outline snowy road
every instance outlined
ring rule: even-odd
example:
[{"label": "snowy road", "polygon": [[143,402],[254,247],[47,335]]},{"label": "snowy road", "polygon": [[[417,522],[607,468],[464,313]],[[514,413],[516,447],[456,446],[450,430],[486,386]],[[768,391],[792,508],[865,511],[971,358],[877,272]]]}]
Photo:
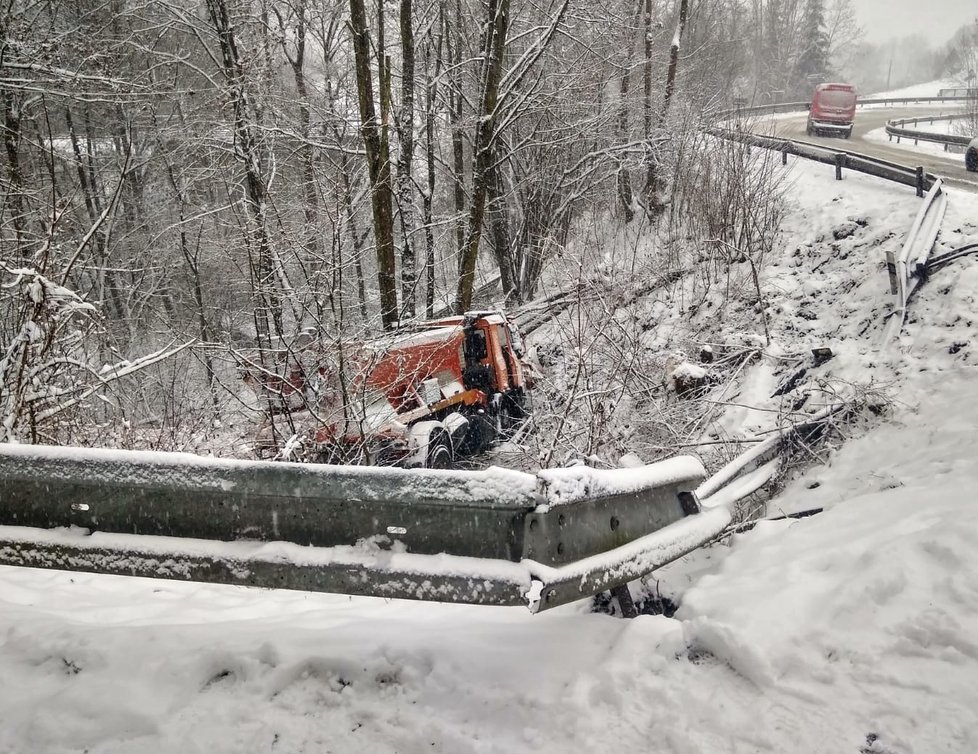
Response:
[{"label": "snowy road", "polygon": [[[945,178],[946,184],[978,193],[978,174],[968,172],[965,167],[963,154],[935,154],[926,149],[910,151],[907,144],[900,145],[883,143],[867,138],[869,134],[884,127],[888,120],[951,112],[938,105],[897,108],[861,108],[857,113],[851,140],[806,135],[807,112],[784,116],[772,121],[775,135],[782,137],[814,144],[828,148],[855,152],[893,162],[910,165],[922,165],[927,171]],[[926,124],[921,124],[921,130],[928,130]]]}]

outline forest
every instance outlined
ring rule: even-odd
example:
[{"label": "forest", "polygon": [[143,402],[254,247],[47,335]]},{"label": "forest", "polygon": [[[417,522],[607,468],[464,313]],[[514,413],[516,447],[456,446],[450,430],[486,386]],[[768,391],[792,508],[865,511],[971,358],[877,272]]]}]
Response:
[{"label": "forest", "polygon": [[[424,318],[469,309],[482,286],[498,279],[499,299],[514,307],[578,273],[567,249],[585,247],[591,228],[648,227],[662,242],[648,274],[666,273],[687,247],[721,265],[759,257],[777,234],[777,186],[742,148],[707,149],[702,129],[737,104],[806,99],[815,81],[857,76],[853,52],[865,48],[850,0],[299,0],[3,0],[0,12],[0,87],[4,144],[0,186],[0,441],[181,448],[194,433],[213,434],[239,414],[254,422],[264,408],[242,398],[242,376],[274,372],[283,348],[303,331],[329,346]],[[955,63],[950,52],[929,61],[933,69]]]}]

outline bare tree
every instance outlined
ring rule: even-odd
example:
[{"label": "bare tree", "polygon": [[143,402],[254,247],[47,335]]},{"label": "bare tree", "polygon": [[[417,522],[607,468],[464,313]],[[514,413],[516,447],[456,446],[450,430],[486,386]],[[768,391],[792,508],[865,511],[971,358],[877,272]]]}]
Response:
[{"label": "bare tree", "polygon": [[[363,0],[350,0],[351,16],[350,26],[353,38],[361,129],[367,160],[371,191],[382,321],[385,328],[391,328],[397,320],[398,313],[393,230],[392,183],[387,127],[379,122],[374,103],[374,92],[370,58],[370,43]],[[381,112],[386,121],[387,103],[385,94],[389,86],[383,39],[383,0],[380,0],[378,15],[378,84],[381,95]]]}]

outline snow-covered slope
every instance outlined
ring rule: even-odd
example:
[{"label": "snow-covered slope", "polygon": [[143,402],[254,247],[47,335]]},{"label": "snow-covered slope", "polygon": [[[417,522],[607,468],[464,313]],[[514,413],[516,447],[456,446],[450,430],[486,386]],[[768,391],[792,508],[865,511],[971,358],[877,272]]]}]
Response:
[{"label": "snow-covered slope", "polygon": [[[895,399],[887,415],[790,485],[773,503],[774,510],[825,506],[827,512],[799,521],[766,523],[662,575],[683,598],[677,617],[645,616],[627,622],[572,606],[534,617],[522,610],[436,605],[0,568],[0,752],[177,752],[185,754],[220,752],[588,752],[596,750],[686,752],[972,752],[978,750],[978,554],[973,542],[978,526],[978,400],[978,260],[967,259],[937,274],[919,293],[901,342],[881,353],[873,341],[887,286],[881,250],[899,244],[917,204],[911,192],[854,175],[837,184],[826,166],[795,165],[795,206],[781,253],[765,275],[774,341],[802,349],[829,342],[840,352],[832,365],[836,378],[874,379]],[[978,208],[964,195],[955,197],[944,229],[950,246],[978,236]],[[738,403],[769,394],[773,366],[752,371]],[[764,425],[755,411],[733,406],[722,418],[732,433]]]},{"label": "snow-covered slope", "polygon": [[867,94],[865,98],[888,98],[937,97],[941,89],[963,87],[967,86],[966,82],[953,78],[947,78],[913,85],[880,93]]}]

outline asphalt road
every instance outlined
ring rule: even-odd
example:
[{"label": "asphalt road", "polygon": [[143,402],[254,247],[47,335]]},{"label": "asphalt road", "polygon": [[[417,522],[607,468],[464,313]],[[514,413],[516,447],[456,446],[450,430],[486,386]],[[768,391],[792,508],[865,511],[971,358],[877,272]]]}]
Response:
[{"label": "asphalt road", "polygon": [[[871,108],[858,110],[851,139],[807,136],[805,132],[807,113],[788,116],[772,121],[773,132],[778,136],[817,145],[829,149],[839,149],[862,154],[905,165],[923,166],[927,171],[943,177],[948,186],[978,192],[978,173],[969,173],[964,166],[964,154],[947,153],[937,154],[927,151],[913,151],[893,145],[866,140],[865,136],[870,132],[884,127],[888,120],[934,114],[947,114],[954,111],[934,104],[933,108]],[[921,123],[920,130],[928,130],[927,123]]]}]

